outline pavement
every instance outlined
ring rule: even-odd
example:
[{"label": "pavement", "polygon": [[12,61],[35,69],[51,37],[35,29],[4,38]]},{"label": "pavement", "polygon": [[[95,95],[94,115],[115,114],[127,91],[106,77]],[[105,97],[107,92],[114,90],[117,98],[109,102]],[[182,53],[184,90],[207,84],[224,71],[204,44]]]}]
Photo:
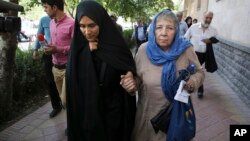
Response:
[{"label": "pavement", "polygon": [[[192,98],[196,116],[197,122],[196,137],[195,135],[194,141],[229,141],[229,124],[250,124],[250,109],[239,97],[226,83],[217,73],[206,73],[206,78],[204,83],[205,89],[204,97],[198,100],[197,95],[192,95]],[[64,131],[66,127],[66,111],[64,110],[58,115],[54,118],[50,119],[49,114],[52,109],[49,102],[35,111],[1,132],[0,133],[0,141],[66,141],[67,137],[65,136]]]}]

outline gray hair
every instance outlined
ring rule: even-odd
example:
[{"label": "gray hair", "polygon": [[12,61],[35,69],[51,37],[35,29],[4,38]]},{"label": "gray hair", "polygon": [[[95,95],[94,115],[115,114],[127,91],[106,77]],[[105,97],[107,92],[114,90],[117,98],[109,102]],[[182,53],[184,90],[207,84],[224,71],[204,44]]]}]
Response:
[{"label": "gray hair", "polygon": [[183,16],[183,12],[181,11],[180,11],[176,13],[177,18],[178,17],[182,17]]},{"label": "gray hair", "polygon": [[215,14],[211,11],[206,11],[205,13],[204,11],[204,16],[211,14],[213,15]]},{"label": "gray hair", "polygon": [[168,10],[166,10],[162,12],[158,15],[157,20],[161,18],[168,20],[169,20],[173,21],[176,27],[178,27],[178,24],[179,22],[177,18],[174,13]]}]

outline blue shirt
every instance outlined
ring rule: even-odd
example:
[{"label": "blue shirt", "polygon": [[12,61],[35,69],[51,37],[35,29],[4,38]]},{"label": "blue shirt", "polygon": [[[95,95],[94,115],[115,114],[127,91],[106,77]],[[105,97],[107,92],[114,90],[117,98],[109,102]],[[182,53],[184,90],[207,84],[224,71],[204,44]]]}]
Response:
[{"label": "blue shirt", "polygon": [[[45,16],[41,18],[39,24],[38,28],[37,35],[39,34],[43,34],[45,36],[45,40],[48,42],[50,42],[51,39],[50,34],[50,20],[51,20],[49,16]],[[38,40],[36,38],[36,40],[33,47],[34,50],[38,50],[41,46]]]},{"label": "blue shirt", "polygon": [[184,23],[183,19],[180,23],[179,21],[180,35],[183,36],[184,36],[187,30],[188,30],[188,26],[187,25],[185,21]]},{"label": "blue shirt", "polygon": [[145,38],[144,31],[144,26],[139,26],[137,30],[138,30],[138,37],[137,37],[140,41],[144,41],[146,37]]}]

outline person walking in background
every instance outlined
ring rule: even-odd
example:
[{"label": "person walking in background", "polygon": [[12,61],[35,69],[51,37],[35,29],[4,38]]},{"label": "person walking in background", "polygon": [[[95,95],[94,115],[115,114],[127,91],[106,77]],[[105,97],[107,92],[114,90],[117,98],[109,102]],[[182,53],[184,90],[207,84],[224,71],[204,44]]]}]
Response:
[{"label": "person walking in background", "polygon": [[[194,47],[196,53],[201,64],[205,63],[205,67],[208,73],[209,72],[213,72],[217,70],[217,66],[214,55],[212,44],[217,43],[218,41],[216,38],[217,34],[217,30],[213,27],[210,25],[212,21],[213,17],[213,12],[209,11],[204,14],[203,21],[200,23],[195,24],[189,28],[187,32],[184,37],[190,40]],[[198,90],[198,97],[201,98],[203,97],[204,89],[203,84]]]},{"label": "person walking in background", "polygon": [[65,108],[66,104],[66,100],[65,79],[65,73],[67,62],[69,49],[70,47],[72,37],[73,39],[74,24],[74,20],[66,15],[64,12],[64,1],[62,0],[42,0],[42,2],[44,9],[48,16],[52,19],[50,22],[50,27],[51,39],[47,48],[44,48],[44,53],[47,54],[52,54],[53,61],[53,66],[52,70],[54,77],[55,82],[62,101],[62,104]]},{"label": "person walking in background", "polygon": [[120,84],[121,78],[131,78],[136,72],[135,63],[132,54],[126,44],[122,35],[116,27],[105,9],[101,5],[94,1],[82,1],[77,7],[74,36],[70,50],[70,55],[66,72],[67,96],[67,114],[68,136],[68,141],[130,141],[134,121],[136,101],[135,102],[135,96],[128,95],[130,94],[124,90]]},{"label": "person walking in background", "polygon": [[[49,95],[50,97],[53,110],[52,111],[50,114],[50,118],[52,118],[56,116],[61,110],[62,109],[61,104],[61,100],[58,93],[54,79],[54,77],[52,71],[52,65],[53,67],[52,60],[52,55],[43,53],[42,58],[44,71],[45,71],[46,78],[49,90]],[[49,16],[45,16],[40,19],[40,20],[38,28],[37,35],[41,34],[45,36],[45,39],[47,42],[50,41],[51,37],[50,36],[50,27],[49,29],[50,20],[51,20]],[[41,47],[41,45],[37,39],[36,40],[33,47],[34,51],[33,54],[33,58],[34,60],[38,60],[39,58],[38,53],[38,49],[42,48]]]},{"label": "person walking in background", "polygon": [[[68,57],[71,41],[73,37],[74,25],[74,20],[66,15],[64,12],[64,0],[42,0],[42,5],[43,3],[44,10],[47,14],[52,20],[50,22],[50,27],[51,39],[48,46],[43,50],[45,54],[52,54],[52,61],[53,65],[52,70],[57,89],[59,93],[63,107],[66,108],[66,91],[65,76],[66,68]],[[65,130],[65,134],[67,135],[67,127]]]},{"label": "person walking in background", "polygon": [[186,24],[187,24],[188,28],[190,28],[192,24],[192,17],[188,16],[185,20]]},{"label": "person walking in background", "polygon": [[110,17],[120,32],[123,33],[123,31],[122,26],[117,23],[117,16],[113,15],[110,16]]},{"label": "person walking in background", "polygon": [[[178,140],[187,141],[191,139],[183,135],[189,134],[185,131],[190,129],[189,126],[185,127],[177,125],[179,123],[185,123],[186,119],[183,118],[186,113],[183,109],[184,113],[176,110],[178,104],[174,98],[180,83],[179,76],[179,71],[187,68],[190,64],[194,64],[196,66],[196,70],[187,81],[184,89],[191,91],[195,91],[203,83],[204,77],[204,73],[197,57],[190,42],[181,36],[179,30],[179,24],[176,15],[168,10],[163,10],[154,17],[149,33],[149,39],[147,43],[141,45],[135,58],[137,70],[137,75],[135,80],[131,80],[132,77],[123,80],[123,87],[128,91],[133,90],[129,87],[136,81],[137,87],[139,92],[139,96],[136,113],[135,125],[132,137],[132,141],[155,141]],[[160,131],[156,133],[151,123],[151,119],[155,117],[159,112],[169,106],[171,102],[173,105],[169,127],[166,126],[166,130],[164,132]],[[195,121],[191,120],[190,123],[192,125],[191,129],[196,129],[195,128]],[[177,118],[174,112],[183,116],[182,118]],[[193,134],[196,130],[192,130]],[[192,138],[194,135],[188,136]]]},{"label": "person walking in background", "polygon": [[139,19],[141,20],[138,20],[136,28],[135,27],[134,31],[132,35],[132,39],[131,37],[132,40],[136,40],[136,45],[137,43],[135,54],[137,53],[138,49],[142,43],[146,42],[147,40],[147,25],[145,24],[144,23],[143,19]]},{"label": "person walking in background", "polygon": [[196,24],[198,21],[196,18],[194,18],[192,24]]},{"label": "person walking in background", "polygon": [[186,22],[182,20],[184,19],[182,19],[183,17],[183,12],[177,12],[176,15],[178,19],[179,23],[180,28],[179,26],[179,28],[181,37],[182,35],[183,37],[188,29],[188,26]]}]

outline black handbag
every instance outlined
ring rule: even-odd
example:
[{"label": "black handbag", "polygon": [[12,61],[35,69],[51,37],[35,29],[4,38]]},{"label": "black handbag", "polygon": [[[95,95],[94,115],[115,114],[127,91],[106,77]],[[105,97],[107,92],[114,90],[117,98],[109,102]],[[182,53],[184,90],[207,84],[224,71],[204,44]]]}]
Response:
[{"label": "black handbag", "polygon": [[[150,120],[156,134],[159,130],[165,133],[169,132],[168,131],[169,124],[170,122],[171,114],[173,107],[173,101],[169,106],[162,110],[155,116]],[[190,66],[189,67],[188,69],[179,70],[179,75],[178,80],[185,80],[185,81],[189,79],[190,75],[195,71],[189,70],[192,69],[190,68],[195,69]],[[179,82],[181,81],[177,81],[175,82]]]},{"label": "black handbag", "polygon": [[158,133],[159,130],[165,133],[167,133],[167,129],[169,125],[171,116],[171,113],[173,106],[172,102],[169,106],[162,110],[155,116],[150,120],[156,134],[157,133]]}]

